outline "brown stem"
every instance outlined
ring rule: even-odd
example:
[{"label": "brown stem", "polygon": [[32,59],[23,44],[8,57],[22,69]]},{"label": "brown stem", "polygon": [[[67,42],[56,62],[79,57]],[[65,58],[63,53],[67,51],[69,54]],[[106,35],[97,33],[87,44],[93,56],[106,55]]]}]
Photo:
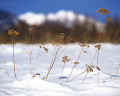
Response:
[{"label": "brown stem", "polygon": [[[61,73],[60,78],[61,77],[65,66],[65,62],[64,61],[64,65],[62,69]],[[59,82],[60,80],[60,79],[59,77]]]},{"label": "brown stem", "polygon": [[68,77],[67,82],[68,82],[70,77],[72,73],[74,68],[75,68],[76,64],[75,63]]},{"label": "brown stem", "polygon": [[115,80],[120,66],[120,63],[116,69],[116,72],[114,80]]},{"label": "brown stem", "polygon": [[86,72],[86,70],[76,76],[70,80],[66,81],[69,82],[75,79],[81,75],[82,74]]},{"label": "brown stem", "polygon": [[[76,64],[75,64],[72,69],[68,77],[67,82],[68,82],[70,77],[72,73],[74,68],[75,68]],[[76,62],[77,62],[83,50],[83,46],[76,60]]]},{"label": "brown stem", "polygon": [[84,82],[86,78],[88,73],[87,72],[84,78],[82,83],[84,83]]},{"label": "brown stem", "polygon": [[57,55],[59,50],[59,46],[56,50],[55,55],[53,55],[54,57],[52,59],[50,66],[48,70],[47,77],[46,75],[45,81],[46,81],[48,77],[53,66],[56,61]]},{"label": "brown stem", "polygon": [[94,55],[90,64],[91,66],[92,64],[92,63],[96,55],[98,50],[97,49]]},{"label": "brown stem", "polygon": [[[97,61],[97,66],[98,68],[99,58],[99,48],[98,50]],[[97,70],[98,72],[98,86],[99,84],[99,70]]]},{"label": "brown stem", "polygon": [[12,39],[13,49],[13,59],[14,67],[14,71],[15,79],[17,79],[16,76],[15,65],[15,61],[14,50],[14,39]]}]

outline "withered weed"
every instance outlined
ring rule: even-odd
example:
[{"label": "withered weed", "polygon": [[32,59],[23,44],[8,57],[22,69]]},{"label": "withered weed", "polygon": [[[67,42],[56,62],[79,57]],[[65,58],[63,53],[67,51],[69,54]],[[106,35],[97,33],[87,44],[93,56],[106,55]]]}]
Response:
[{"label": "withered weed", "polygon": [[17,79],[16,75],[15,66],[15,62],[14,49],[14,44],[16,36],[20,35],[18,34],[20,33],[14,30],[8,30],[8,34],[11,36],[13,48],[13,59],[14,67],[14,71],[15,79]]}]

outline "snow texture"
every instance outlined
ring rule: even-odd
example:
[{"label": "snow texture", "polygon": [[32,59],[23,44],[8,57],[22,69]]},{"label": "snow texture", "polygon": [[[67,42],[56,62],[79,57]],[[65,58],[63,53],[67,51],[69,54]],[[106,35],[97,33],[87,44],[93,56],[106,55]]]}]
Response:
[{"label": "snow texture", "polygon": [[[81,75],[77,78],[70,82],[66,82],[67,78],[70,73],[73,66],[73,62],[81,49],[78,44],[68,44],[63,54],[62,55],[55,64],[49,76],[47,81],[42,80],[44,79],[42,78],[46,76],[52,56],[53,50],[53,46],[50,44],[43,45],[48,49],[48,53],[44,52],[44,50],[40,49],[39,46],[40,44],[33,45],[32,47],[29,45],[19,44],[15,44],[15,56],[16,66],[17,80],[14,79],[14,75],[12,57],[12,45],[6,44],[1,44],[0,47],[0,96],[108,96],[120,96],[120,69],[118,72],[118,76],[117,74],[116,80],[114,80],[115,76],[114,73],[116,72],[116,68],[120,63],[120,46],[119,44],[115,44],[103,43],[102,46],[102,50],[100,51],[99,60],[99,66],[101,70],[99,73],[99,86],[98,83],[98,71],[95,69],[90,73],[87,76],[84,82],[85,83],[82,83],[85,76],[85,73]],[[70,79],[77,75],[85,70],[85,65],[90,63],[92,58],[94,55],[96,50],[94,46],[96,45],[94,44],[90,44],[90,48],[84,49],[88,52],[86,53],[82,53],[79,59],[80,64],[76,65],[75,70],[74,68],[73,73],[70,78]],[[32,74],[29,74],[29,63],[30,65],[29,58],[30,51],[31,47],[33,49],[32,58],[32,65],[33,65],[40,51],[41,52],[42,51],[38,60],[34,66],[32,66]],[[62,58],[62,57],[66,55],[72,60],[68,63],[66,63],[63,73],[62,77],[60,77],[60,76],[63,65]],[[42,75],[34,77],[32,77],[35,73],[39,73]],[[96,56],[95,59],[92,65],[96,65]],[[62,45],[63,49],[66,45]]]}]

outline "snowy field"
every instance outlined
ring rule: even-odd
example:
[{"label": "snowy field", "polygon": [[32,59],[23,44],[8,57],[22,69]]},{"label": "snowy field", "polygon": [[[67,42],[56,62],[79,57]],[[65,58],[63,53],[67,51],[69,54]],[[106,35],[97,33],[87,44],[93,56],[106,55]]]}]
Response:
[{"label": "snowy field", "polygon": [[[32,68],[32,74],[33,75],[29,74],[30,59],[30,55],[29,55],[31,47],[30,45],[19,44],[15,44],[15,56],[16,66],[17,80],[14,79],[13,63],[12,56],[12,45],[8,44],[1,44],[0,47],[0,96],[120,96],[120,69],[118,72],[118,76],[117,74],[116,80],[114,80],[115,76],[116,68],[120,63],[120,46],[119,44],[115,44],[103,43],[102,46],[102,50],[100,51],[99,60],[99,66],[101,70],[99,73],[99,86],[98,83],[98,73],[96,69],[92,70],[94,71],[88,74],[84,82],[85,83],[82,83],[86,73],[81,75],[77,78],[70,82],[66,82],[68,75],[69,75],[74,64],[72,63],[75,59],[80,51],[81,50],[78,44],[68,44],[65,50],[62,55],[55,64],[52,69],[49,76],[47,81],[42,80],[47,74],[48,69],[50,64],[53,52],[53,47],[51,44],[43,45],[48,49],[48,53],[45,52],[39,48],[39,44],[37,45],[33,45],[32,50],[33,48],[32,59],[32,65],[33,65],[40,51],[41,52],[42,51],[36,63]],[[82,53],[79,59],[79,63],[75,68],[70,78],[72,78],[85,70],[85,65],[90,63],[96,51],[95,44],[90,44],[90,48],[86,49],[87,53]],[[63,72],[63,74],[59,83],[59,80],[61,72],[63,66],[62,57],[66,55],[67,56],[72,60],[70,62],[66,63],[65,68]],[[31,77],[36,73],[40,73],[41,75],[34,78]],[[97,65],[96,56],[93,62],[93,65]],[[63,45],[64,49],[65,45]]]}]

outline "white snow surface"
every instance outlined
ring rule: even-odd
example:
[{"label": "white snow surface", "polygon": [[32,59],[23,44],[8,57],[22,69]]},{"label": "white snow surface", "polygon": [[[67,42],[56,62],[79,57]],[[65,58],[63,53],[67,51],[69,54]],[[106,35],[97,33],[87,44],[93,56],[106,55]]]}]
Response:
[{"label": "white snow surface", "polygon": [[[61,56],[56,62],[53,67],[48,77],[47,81],[42,80],[46,75],[51,62],[53,50],[53,46],[50,44],[45,44],[44,46],[48,49],[48,53],[45,53],[44,50],[40,49],[39,46],[41,44],[32,45],[34,46],[22,44],[15,44],[15,56],[16,66],[17,80],[14,79],[14,74],[13,67],[14,69],[12,58],[12,45],[8,44],[1,44],[0,47],[0,96],[108,96],[120,96],[120,69],[118,72],[118,76],[117,74],[116,80],[114,80],[115,76],[114,73],[116,72],[116,68],[120,63],[120,45],[118,44],[103,43],[102,46],[102,50],[100,51],[99,60],[99,66],[101,70],[99,73],[99,86],[98,83],[98,72],[95,68],[90,74],[89,72],[84,82],[83,81],[84,78],[86,73],[85,73],[81,75],[77,78],[72,81],[68,82],[66,82],[67,78],[70,73],[73,66],[73,62],[77,56],[81,49],[77,43],[73,44],[68,44],[65,50]],[[85,70],[85,65],[90,63],[94,55],[96,50],[94,46],[97,44],[90,44],[90,48],[84,48],[88,52],[86,53],[82,53],[79,59],[80,64],[76,65],[75,69],[74,69],[70,79],[74,77]],[[32,73],[30,75],[29,72],[30,61],[29,63],[30,55],[29,57],[31,47],[33,50],[32,55],[32,64],[33,65],[40,51],[41,52],[42,51],[34,67],[32,65]],[[59,82],[59,80],[61,72],[63,66],[62,57],[64,56],[67,55],[71,60],[70,62],[66,63],[63,73],[62,77]],[[40,73],[41,75],[34,78],[31,77],[36,73]],[[97,65],[96,56],[93,62],[93,65]],[[62,45],[62,49],[63,48],[67,45]]]}]

